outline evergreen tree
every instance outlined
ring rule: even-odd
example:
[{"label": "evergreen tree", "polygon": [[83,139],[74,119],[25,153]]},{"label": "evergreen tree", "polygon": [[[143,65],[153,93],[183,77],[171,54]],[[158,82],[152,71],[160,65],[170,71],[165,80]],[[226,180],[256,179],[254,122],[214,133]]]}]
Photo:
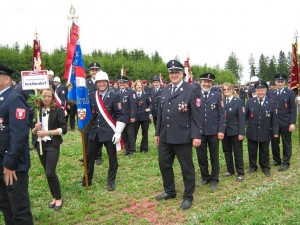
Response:
[{"label": "evergreen tree", "polygon": [[243,67],[242,66],[239,62],[238,58],[236,57],[235,53],[232,52],[225,64],[225,69],[229,70],[230,71],[235,75],[236,79],[237,80],[241,80],[242,76]]}]

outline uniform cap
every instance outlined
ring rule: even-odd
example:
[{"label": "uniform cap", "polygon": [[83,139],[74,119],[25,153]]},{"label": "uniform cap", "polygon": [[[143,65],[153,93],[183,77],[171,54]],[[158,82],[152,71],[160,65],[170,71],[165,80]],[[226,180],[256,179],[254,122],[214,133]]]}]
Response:
[{"label": "uniform cap", "polygon": [[59,82],[60,84],[61,80],[58,76],[55,76],[53,80],[55,82]]},{"label": "uniform cap", "polygon": [[287,78],[288,77],[284,74],[279,74],[281,73],[277,74],[274,76],[276,80],[286,80]]},{"label": "uniform cap", "polygon": [[108,74],[107,73],[103,71],[100,71],[96,73],[95,78],[95,82],[102,80],[105,80],[109,82]]},{"label": "uniform cap", "polygon": [[175,60],[171,60],[167,63],[167,67],[169,72],[177,71],[181,71],[185,68],[184,67],[179,61]]},{"label": "uniform cap", "polygon": [[200,80],[208,80],[213,81],[215,79],[215,75],[211,73],[205,73],[201,75],[200,76]]},{"label": "uniform cap", "polygon": [[271,81],[269,82],[269,86],[275,86],[276,85],[275,82]]},{"label": "uniform cap", "polygon": [[256,89],[261,88],[268,88],[268,86],[267,82],[263,80],[261,80],[257,81],[254,85],[254,86]]},{"label": "uniform cap", "polygon": [[94,69],[99,69],[100,71],[100,64],[96,62],[94,62],[89,65],[89,70]]},{"label": "uniform cap", "polygon": [[152,79],[152,81],[160,81],[160,76],[156,75],[154,75]]},{"label": "uniform cap", "polygon": [[0,64],[0,75],[6,75],[11,77],[11,75],[16,71],[2,64]]},{"label": "uniform cap", "polygon": [[122,77],[117,80],[120,82],[128,82],[129,80],[127,76],[120,76]]},{"label": "uniform cap", "polygon": [[49,70],[47,74],[49,75],[47,76],[54,76],[54,72],[51,70]]}]

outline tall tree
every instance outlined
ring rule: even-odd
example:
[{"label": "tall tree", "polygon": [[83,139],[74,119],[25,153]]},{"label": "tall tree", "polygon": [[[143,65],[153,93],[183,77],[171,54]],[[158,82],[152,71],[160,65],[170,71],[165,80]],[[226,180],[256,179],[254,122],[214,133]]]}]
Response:
[{"label": "tall tree", "polygon": [[256,72],[255,60],[252,54],[250,54],[250,57],[248,63],[249,63],[250,75],[250,79],[251,77],[256,75],[255,70]]},{"label": "tall tree", "polygon": [[225,69],[229,70],[230,71],[235,75],[236,79],[237,80],[241,80],[242,76],[243,67],[242,66],[239,62],[239,61],[234,52],[231,52],[231,54],[225,64]]},{"label": "tall tree", "polygon": [[259,71],[258,69],[259,73],[257,75],[260,79],[265,80],[266,80],[267,76],[268,76],[268,72],[269,68],[268,69],[269,64],[267,56],[266,58],[262,53],[259,60]]},{"label": "tall tree", "polygon": [[287,75],[288,76],[290,72],[290,64],[283,51],[280,51],[278,60],[277,71],[278,73],[282,73]]},{"label": "tall tree", "polygon": [[268,75],[267,80],[271,81],[274,80],[274,77],[277,73],[277,69],[276,60],[274,56],[272,56],[272,58],[269,63],[269,71]]}]

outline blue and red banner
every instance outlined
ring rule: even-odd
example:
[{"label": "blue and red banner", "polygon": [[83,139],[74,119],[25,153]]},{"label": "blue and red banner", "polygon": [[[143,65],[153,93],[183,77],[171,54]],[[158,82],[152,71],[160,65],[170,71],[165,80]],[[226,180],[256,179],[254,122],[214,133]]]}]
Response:
[{"label": "blue and red banner", "polygon": [[[82,54],[80,44],[77,38],[75,49],[73,50],[74,45],[71,44],[72,40],[72,34],[71,36],[71,40],[68,46],[68,51],[73,52],[73,56],[67,53],[66,70],[69,69],[69,71],[65,71],[65,78],[68,82],[70,84],[71,88],[68,93],[68,99],[76,102],[77,108],[78,123],[78,127],[81,131],[83,129],[92,117],[89,99],[88,94],[88,90],[86,86],[86,74]],[[71,59],[67,57],[72,57],[72,63],[69,67],[67,64]],[[76,33],[78,34],[78,27],[75,25],[73,25],[77,27]]]}]

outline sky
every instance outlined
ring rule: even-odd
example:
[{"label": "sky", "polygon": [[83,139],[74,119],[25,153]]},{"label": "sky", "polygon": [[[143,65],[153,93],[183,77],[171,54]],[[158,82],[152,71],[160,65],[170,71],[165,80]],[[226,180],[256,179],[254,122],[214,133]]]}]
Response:
[{"label": "sky", "polygon": [[56,48],[65,47],[67,40],[67,31],[70,24],[68,19],[71,3],[75,8],[80,30],[80,42],[83,53],[90,53],[95,49],[114,53],[118,49],[126,49],[130,51],[136,49],[142,49],[146,54],[150,55],[157,51],[165,62],[178,57],[182,63],[189,56],[191,65],[206,65],[213,67],[218,65],[223,68],[232,51],[237,57],[244,68],[243,75],[243,81],[249,80],[250,71],[248,61],[252,53],[257,65],[261,54],[278,59],[279,53],[282,49],[286,54],[291,51],[291,46],[294,41],[295,32],[300,30],[300,1],[296,0],[275,1],[271,0],[212,0],[208,1],[198,0],[93,0],[12,0],[1,2],[0,45],[12,45],[17,42],[21,47],[32,42],[37,30],[43,51],[51,52]]}]

